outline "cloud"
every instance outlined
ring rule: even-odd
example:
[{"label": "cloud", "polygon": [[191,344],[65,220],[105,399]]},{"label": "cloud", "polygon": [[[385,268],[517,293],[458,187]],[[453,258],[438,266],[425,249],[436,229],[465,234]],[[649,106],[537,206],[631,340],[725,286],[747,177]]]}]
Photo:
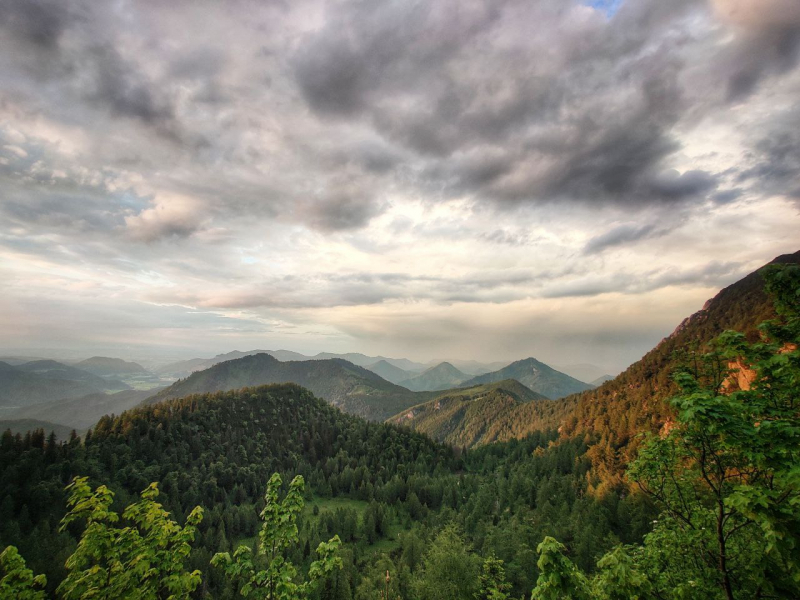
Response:
[{"label": "cloud", "polygon": [[[657,324],[641,324],[653,336],[667,332],[714,287],[796,244],[800,141],[797,137],[798,21],[795,0],[641,0],[620,3],[561,0],[444,0],[434,3],[375,1],[260,3],[240,12],[218,3],[101,3],[84,0],[0,2],[0,267],[6,306],[70,292],[84,300],[90,288],[100,336],[114,338],[113,319],[105,318],[120,299],[153,304],[146,320],[162,331],[158,305],[172,318],[186,310],[186,326],[168,340],[185,348],[181,335],[215,346],[206,324],[224,339],[240,319],[244,341],[280,322],[290,324],[299,344],[387,344],[441,334],[455,351],[474,341],[480,353],[554,342],[556,334],[535,336],[540,323],[568,304],[602,321],[592,308],[614,297],[629,309],[646,296],[664,311]],[[587,352],[602,352],[614,331],[599,326],[582,340]],[[52,304],[54,312],[69,316],[81,305]],[[374,335],[356,323],[366,313],[375,325]],[[218,327],[198,309],[228,322]],[[495,343],[492,330],[509,339]]]},{"label": "cloud", "polygon": [[776,120],[768,132],[753,143],[751,157],[753,165],[740,171],[737,178],[739,182],[752,184],[760,193],[785,195],[790,198],[800,201],[800,134],[794,124],[800,116],[800,103],[787,114]]},{"label": "cloud", "polygon": [[131,239],[148,243],[163,240],[189,237],[200,230],[204,217],[204,209],[194,199],[177,195],[156,198],[154,205],[134,215],[125,216],[125,231]]},{"label": "cloud", "polygon": [[654,237],[665,235],[669,230],[657,229],[655,225],[649,224],[640,226],[629,224],[618,226],[604,233],[590,239],[585,246],[583,250],[584,254],[594,254],[602,252],[610,248],[635,242]]}]

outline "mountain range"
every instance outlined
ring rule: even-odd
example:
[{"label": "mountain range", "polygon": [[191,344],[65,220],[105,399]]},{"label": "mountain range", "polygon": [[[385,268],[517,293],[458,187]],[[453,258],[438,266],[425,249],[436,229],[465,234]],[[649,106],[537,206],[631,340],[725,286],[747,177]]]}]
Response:
[{"label": "mountain range", "polygon": [[90,374],[50,361],[38,361],[31,371],[27,370],[25,365],[12,366],[0,361],[0,407],[19,407],[101,392],[111,386],[115,388],[118,384],[105,381]]},{"label": "mountain range", "polygon": [[153,394],[155,390],[126,390],[110,394],[104,393],[95,393],[72,398],[68,398],[35,404],[6,413],[6,417],[16,419],[29,419],[52,422],[76,430],[81,433],[94,425],[103,415],[117,415],[138,405]]}]

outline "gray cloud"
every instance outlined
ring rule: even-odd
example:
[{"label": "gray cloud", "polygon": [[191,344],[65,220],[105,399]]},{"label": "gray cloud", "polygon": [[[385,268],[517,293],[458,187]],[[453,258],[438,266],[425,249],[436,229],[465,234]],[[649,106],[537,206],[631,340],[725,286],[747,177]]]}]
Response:
[{"label": "gray cloud", "polygon": [[736,179],[741,183],[751,183],[760,193],[783,194],[800,201],[800,133],[796,125],[800,117],[800,103],[789,113],[776,118],[767,134],[757,140],[753,144],[751,158],[754,165],[742,170]]},{"label": "gray cloud", "polygon": [[584,248],[584,254],[595,254],[616,246],[628,244],[650,238],[664,235],[669,231],[664,229],[657,229],[655,225],[649,224],[640,226],[628,224],[616,227],[589,240]]}]

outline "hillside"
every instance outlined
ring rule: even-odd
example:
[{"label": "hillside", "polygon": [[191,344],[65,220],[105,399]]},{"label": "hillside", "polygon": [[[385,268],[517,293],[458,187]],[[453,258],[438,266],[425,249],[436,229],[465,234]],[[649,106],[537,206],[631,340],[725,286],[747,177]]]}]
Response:
[{"label": "hillside", "polygon": [[115,358],[95,356],[76,363],[75,367],[89,372],[102,377],[121,375],[147,374],[147,370],[137,363]]},{"label": "hillside", "polygon": [[600,377],[590,382],[589,382],[591,386],[598,387],[608,381],[610,381],[614,379],[614,377],[610,375],[604,375]]},{"label": "hillside", "polygon": [[146,401],[152,403],[193,394],[228,390],[267,384],[291,382],[306,387],[316,395],[347,412],[372,420],[382,421],[408,407],[430,399],[433,393],[416,393],[389,382],[372,372],[341,359],[298,361],[282,362],[267,354],[262,353],[220,363],[208,369],[194,373],[186,379],[176,382]]},{"label": "hillside", "polygon": [[[722,290],[700,310],[680,323],[673,333],[625,371],[612,380],[570,399],[576,402],[576,409],[566,421],[563,431],[565,435],[589,435],[595,442],[588,452],[598,473],[604,481],[617,481],[638,446],[636,436],[643,431],[659,431],[672,414],[665,400],[678,391],[671,377],[680,360],[674,353],[696,346],[702,350],[708,342],[726,330],[736,330],[744,333],[752,340],[758,339],[757,326],[765,320],[774,317],[774,306],[764,290],[764,281],[759,270]],[[778,257],[772,263],[800,263],[800,252]]]},{"label": "hillside", "polygon": [[423,433],[436,440],[450,445],[469,448],[500,441],[521,438],[530,433],[556,428],[575,404],[568,401],[553,401],[527,388],[516,380],[506,380],[472,387],[450,390],[430,401],[413,407],[391,418],[389,422],[406,426]]},{"label": "hillside", "polygon": [[513,363],[497,371],[478,376],[463,382],[463,386],[466,387],[509,379],[515,379],[530,389],[551,399],[558,399],[579,392],[591,389],[590,385],[554,369],[534,358],[528,358]]},{"label": "hillside", "polygon": [[113,379],[105,379],[99,376],[79,368],[69,366],[53,360],[40,360],[30,362],[17,366],[18,369],[29,373],[33,373],[49,379],[57,379],[81,382],[94,387],[100,390],[117,391],[130,389],[130,386],[121,381]]},{"label": "hillside", "polygon": [[57,440],[61,441],[68,440],[72,434],[73,428],[51,422],[32,419],[0,419],[0,433],[9,431],[13,434],[24,434],[37,430],[42,430],[47,437],[51,432],[55,433]]},{"label": "hillside", "polygon": [[8,418],[19,419],[36,419],[60,424],[81,432],[91,427],[104,415],[117,415],[138,405],[153,394],[152,390],[127,390],[112,394],[96,393],[76,398],[72,398],[37,404],[14,410],[7,414]]},{"label": "hillside", "polygon": [[365,367],[365,368],[375,373],[384,379],[392,383],[399,384],[413,376],[413,373],[395,366],[385,360],[381,360]]},{"label": "hillside", "polygon": [[0,406],[11,407],[20,407],[67,398],[71,398],[99,392],[102,389],[84,382],[50,377],[26,371],[0,361]]},{"label": "hillside", "polygon": [[413,391],[435,391],[453,388],[458,386],[471,377],[459,370],[451,364],[447,362],[442,362],[419,375],[408,379],[399,384]]}]

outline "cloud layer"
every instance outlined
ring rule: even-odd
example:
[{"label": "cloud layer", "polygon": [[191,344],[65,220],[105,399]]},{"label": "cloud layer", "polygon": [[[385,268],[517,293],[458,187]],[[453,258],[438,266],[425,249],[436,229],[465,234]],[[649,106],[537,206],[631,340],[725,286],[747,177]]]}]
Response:
[{"label": "cloud layer", "polygon": [[[0,5],[0,272],[7,286],[0,328],[9,347],[106,343],[137,344],[215,351],[237,347],[281,345],[305,351],[331,349],[506,359],[529,353],[561,363],[611,353],[619,366],[631,361],[718,288],[781,252],[796,251],[800,200],[800,95],[800,13],[794,0],[629,0],[619,3],[497,0],[254,3],[11,0]],[[167,336],[160,315],[171,315],[181,326]],[[82,311],[80,328],[65,325],[63,316]],[[636,315],[631,332],[616,315]],[[557,306],[570,311],[572,319],[552,318]],[[595,315],[598,302],[612,312],[605,318]],[[130,314],[146,333],[132,333]],[[123,311],[117,327],[105,316]]]}]

